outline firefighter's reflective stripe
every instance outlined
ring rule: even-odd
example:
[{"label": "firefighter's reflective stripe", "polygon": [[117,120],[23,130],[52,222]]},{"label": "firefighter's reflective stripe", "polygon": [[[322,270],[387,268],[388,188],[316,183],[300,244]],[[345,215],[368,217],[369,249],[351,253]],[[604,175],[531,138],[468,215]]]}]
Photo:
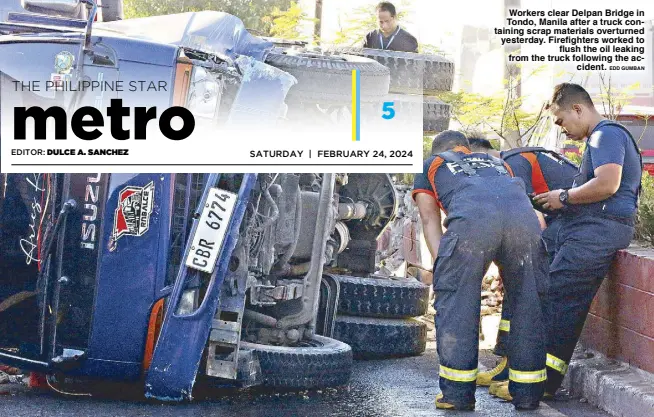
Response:
[{"label": "firefighter's reflective stripe", "polygon": [[440,365],[439,376],[443,378],[457,382],[475,382],[477,377],[478,372],[478,368],[473,370],[457,370]]},{"label": "firefighter's reflective stripe", "polygon": [[510,332],[510,322],[511,321],[502,319],[500,322],[499,326],[499,330],[502,331],[506,332]]},{"label": "firefighter's reflective stripe", "polygon": [[508,163],[504,162],[503,163],[503,164],[506,169],[510,175],[511,177],[515,177],[514,173],[512,169]]},{"label": "firefighter's reflective stripe", "polygon": [[521,156],[528,160],[531,166],[532,172],[532,185],[533,191],[537,194],[545,193],[550,191],[537,158],[537,155],[533,153],[521,153]]},{"label": "firefighter's reflective stripe", "polygon": [[517,371],[509,368],[509,380],[519,383],[537,383],[545,381],[547,378],[547,373],[546,368],[538,371]]},{"label": "firefighter's reflective stripe", "polygon": [[547,354],[546,363],[546,365],[564,375],[566,374],[568,367],[568,365],[562,360],[550,354]]},{"label": "firefighter's reflective stripe", "polygon": [[[439,167],[445,162],[443,158],[438,155],[432,162],[429,168],[427,174],[434,193],[434,197],[439,207],[443,212],[447,213],[442,204],[440,200],[438,195],[438,191],[435,183],[435,179],[436,173]],[[471,152],[467,147],[463,146],[456,146],[451,152],[460,152],[466,154],[470,154]]]},{"label": "firefighter's reflective stripe", "polygon": [[428,170],[428,178],[432,187],[433,195],[436,200],[437,204],[441,210],[445,211],[443,206],[439,198],[437,189],[435,183],[435,176],[438,169],[443,163],[444,161],[443,159],[437,156],[432,162]]}]

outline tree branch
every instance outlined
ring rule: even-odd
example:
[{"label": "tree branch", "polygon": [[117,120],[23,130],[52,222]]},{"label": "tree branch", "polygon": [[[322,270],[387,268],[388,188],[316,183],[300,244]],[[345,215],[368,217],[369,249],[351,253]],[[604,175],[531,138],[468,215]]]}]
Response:
[{"label": "tree branch", "polygon": [[514,120],[516,124],[516,129],[521,142],[523,142],[521,140],[522,136],[520,128],[520,123],[518,119],[516,109],[514,104],[512,107],[512,109]]},{"label": "tree branch", "polygon": [[525,132],[523,136],[527,135],[528,133],[538,125],[541,120],[542,116],[543,113],[545,108],[545,103],[541,108],[534,122],[531,127],[528,128]]},{"label": "tree branch", "polygon": [[503,107],[503,111],[501,120],[500,129],[503,133],[504,129],[504,123],[507,109],[508,105],[511,95],[510,90],[507,90],[505,103]]}]

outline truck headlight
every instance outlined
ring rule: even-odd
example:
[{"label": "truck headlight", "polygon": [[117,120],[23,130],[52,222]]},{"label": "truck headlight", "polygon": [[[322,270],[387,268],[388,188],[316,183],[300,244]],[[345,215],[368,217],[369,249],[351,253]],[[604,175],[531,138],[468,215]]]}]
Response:
[{"label": "truck headlight", "polygon": [[198,306],[199,289],[197,288],[185,290],[182,295],[175,315],[187,315],[192,313],[196,310]]},{"label": "truck headlight", "polygon": [[221,96],[221,83],[209,72],[204,68],[195,65],[193,72],[189,91],[188,108],[195,116],[212,119],[214,118]]}]

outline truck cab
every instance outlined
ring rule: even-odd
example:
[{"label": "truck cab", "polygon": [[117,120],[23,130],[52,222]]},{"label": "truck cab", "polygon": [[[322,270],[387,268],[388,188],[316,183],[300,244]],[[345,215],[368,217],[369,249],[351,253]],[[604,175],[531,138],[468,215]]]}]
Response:
[{"label": "truck cab", "polygon": [[[348,381],[353,358],[350,346],[331,338],[339,287],[326,268],[368,274],[374,272],[376,239],[396,216],[397,204],[393,183],[387,174],[256,174],[84,173],[72,174],[0,174],[0,362],[49,375],[53,383],[65,379],[130,381],[141,385],[145,396],[166,401],[190,400],[198,377],[244,386],[259,384],[287,388],[310,388],[341,385]],[[182,106],[218,129],[234,118],[260,123],[280,117],[285,110],[285,96],[295,81],[291,75],[262,61],[272,42],[250,36],[236,17],[211,11],[203,16],[211,21],[202,49],[182,33],[179,42],[163,42],[144,36],[132,36],[116,26],[91,30],[95,5],[90,1],[88,20],[16,13],[0,24],[0,77],[3,106],[106,107],[110,100],[120,98],[126,106]],[[128,85],[133,82],[165,83],[169,87],[133,94],[106,89],[92,93],[64,88],[69,80]],[[49,91],[16,88],[35,80],[55,86]],[[247,71],[265,71],[267,77],[250,77]],[[236,69],[243,59],[250,64]]]},{"label": "truck cab", "polygon": [[326,268],[366,270],[371,254],[347,249],[373,243],[394,213],[394,195],[387,175],[279,174],[88,174],[2,174],[0,201],[1,286],[0,303],[0,362],[49,375],[98,380],[127,381],[143,385],[146,396],[167,401],[190,400],[197,377],[243,386],[260,384],[286,388],[316,388],[346,384],[351,371],[352,353],[348,345],[330,338],[339,286],[326,272]]}]

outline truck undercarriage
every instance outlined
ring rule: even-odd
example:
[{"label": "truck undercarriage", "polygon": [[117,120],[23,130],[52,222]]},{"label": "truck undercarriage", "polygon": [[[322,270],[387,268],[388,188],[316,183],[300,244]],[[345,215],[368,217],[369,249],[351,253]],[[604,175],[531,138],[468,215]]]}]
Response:
[{"label": "truck undercarriage", "polygon": [[[112,322],[102,314],[103,269],[112,270],[110,286],[128,286],[137,277],[122,265],[136,259],[132,254],[147,248],[125,246],[131,237],[147,235],[165,245],[165,264],[152,267],[165,272],[161,298],[152,301],[143,356],[147,395],[161,399],[189,399],[197,372],[246,385],[263,384],[279,387],[309,388],[344,384],[349,377],[352,355],[348,345],[331,339],[340,284],[325,270],[346,271],[354,264],[361,275],[374,273],[374,250],[352,251],[352,242],[373,244],[396,211],[395,191],[388,174],[242,174],[161,174],[163,187],[170,187],[170,194],[154,192],[160,184],[151,180],[144,186],[114,185],[118,178],[104,174],[37,174],[32,178],[3,173],[4,188],[2,217],[3,233],[3,285],[18,280],[11,294],[4,294],[2,313],[7,330],[2,334],[2,361],[48,372],[61,371],[99,376],[84,363],[95,362],[92,339],[98,334],[98,324]],[[215,243],[220,250],[213,266],[192,267],[198,255],[213,249],[208,239],[200,240],[208,207],[219,205],[211,194],[223,190],[234,196],[233,206],[219,226],[229,228]],[[20,223],[21,211],[29,210],[34,201],[41,205],[40,193],[46,196],[37,222]],[[152,176],[133,175],[128,183],[143,183]],[[138,222],[149,216],[149,230],[138,230]],[[29,258],[21,247],[32,241],[36,242]],[[169,203],[171,212],[157,214],[156,207]],[[302,368],[306,356],[319,359]],[[31,260],[21,275],[17,265]],[[290,358],[297,358],[297,365],[284,365]],[[6,225],[23,225],[12,232]],[[29,291],[17,289],[27,284]],[[118,210],[111,209],[116,199]]]}]

